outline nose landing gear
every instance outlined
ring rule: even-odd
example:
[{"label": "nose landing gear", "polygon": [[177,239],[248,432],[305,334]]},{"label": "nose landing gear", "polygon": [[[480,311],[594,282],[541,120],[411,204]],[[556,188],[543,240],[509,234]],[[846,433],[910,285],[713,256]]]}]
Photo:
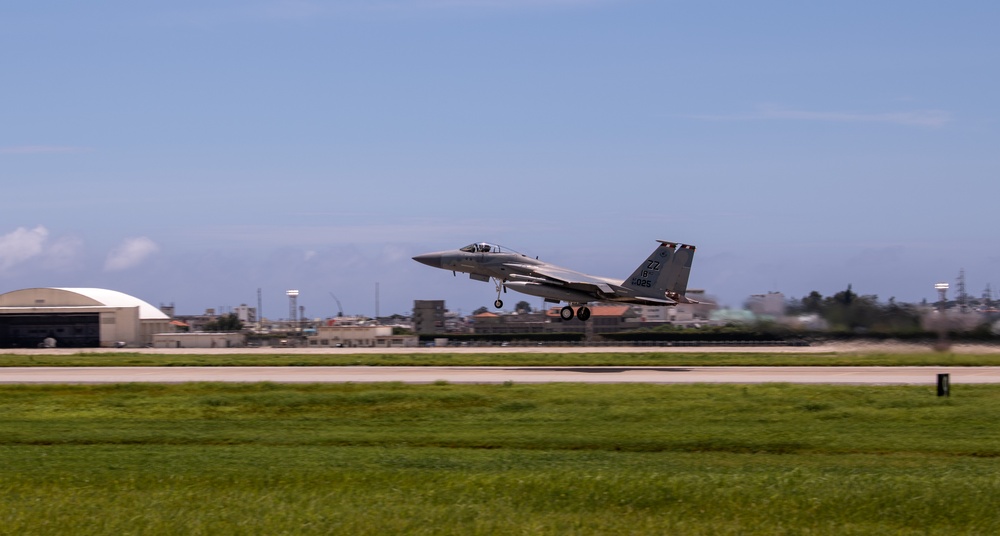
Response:
[{"label": "nose landing gear", "polygon": [[506,287],[501,280],[494,278],[493,280],[495,284],[498,296],[494,303],[495,308],[500,309],[503,307],[503,302],[500,298],[501,291],[506,293]]}]

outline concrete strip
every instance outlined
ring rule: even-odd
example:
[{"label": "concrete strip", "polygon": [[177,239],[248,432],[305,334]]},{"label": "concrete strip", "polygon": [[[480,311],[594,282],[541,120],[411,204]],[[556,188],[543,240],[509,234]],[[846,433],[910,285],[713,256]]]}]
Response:
[{"label": "concrete strip", "polygon": [[770,383],[891,385],[898,384],[936,384],[938,373],[949,373],[951,384],[1000,384],[1000,367],[411,367],[344,366],[335,367],[0,367],[0,384],[54,383],[102,383],[259,382],[266,381],[282,383],[340,383],[399,382],[416,384],[437,382],[497,384],[506,382],[525,383],[576,382],[583,383],[644,383],[667,384],[694,383]]},{"label": "concrete strip", "polygon": [[[803,354],[934,353],[932,346],[924,344],[851,342],[814,344],[809,346],[756,346],[752,345],[660,346],[484,346],[415,347],[411,348],[286,348],[276,347],[254,348],[178,349],[156,348],[110,348],[0,349],[0,357],[5,354],[18,355],[70,355],[94,353],[120,353],[150,355],[225,355],[229,354],[270,355],[327,355],[436,354],[440,353],[463,354],[487,353],[496,354],[577,353],[788,353]],[[955,344],[948,351],[953,354],[1000,354],[1000,345],[976,344]]]}]

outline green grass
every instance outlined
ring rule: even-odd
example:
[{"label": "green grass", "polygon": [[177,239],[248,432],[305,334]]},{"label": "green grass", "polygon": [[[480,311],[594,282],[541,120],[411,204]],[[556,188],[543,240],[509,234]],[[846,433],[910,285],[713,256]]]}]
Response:
[{"label": "green grass", "polygon": [[780,353],[760,352],[736,353],[692,352],[584,353],[475,353],[297,354],[263,353],[241,354],[151,354],[135,352],[84,353],[68,355],[26,354],[0,354],[0,367],[11,366],[335,366],[358,365],[383,366],[691,366],[934,366],[941,365],[964,366],[1000,366],[1000,354],[904,353]]},{"label": "green grass", "polygon": [[956,385],[951,398],[937,398],[932,387],[886,387],[766,385],[450,385],[354,384],[292,385],[264,384],[157,384],[0,386],[0,534],[621,534],[991,534],[1000,532],[1000,426],[1000,387]]}]

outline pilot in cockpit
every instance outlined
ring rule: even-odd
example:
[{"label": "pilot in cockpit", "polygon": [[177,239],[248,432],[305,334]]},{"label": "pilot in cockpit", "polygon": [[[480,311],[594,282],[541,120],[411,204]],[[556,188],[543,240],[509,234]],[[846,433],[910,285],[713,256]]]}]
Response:
[{"label": "pilot in cockpit", "polygon": [[482,253],[499,252],[499,247],[495,247],[488,243],[473,243],[460,249],[464,252],[478,253]]}]

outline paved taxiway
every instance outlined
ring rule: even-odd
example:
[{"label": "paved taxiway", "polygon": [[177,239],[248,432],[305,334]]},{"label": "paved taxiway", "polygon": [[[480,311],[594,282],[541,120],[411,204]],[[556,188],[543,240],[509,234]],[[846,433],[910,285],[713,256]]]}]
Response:
[{"label": "paved taxiway", "polygon": [[237,367],[0,367],[0,383],[84,383],[88,384],[132,382],[155,383],[212,382],[342,383],[399,382],[416,384],[436,382],[494,384],[507,382],[526,383],[576,382],[583,383],[645,383],[668,384],[693,383],[758,383],[779,382],[813,384],[852,384],[883,385],[906,384],[937,384],[937,374],[948,373],[951,384],[1000,383],[1000,367],[687,367],[683,366],[639,367],[398,367],[391,366],[295,367]]}]

